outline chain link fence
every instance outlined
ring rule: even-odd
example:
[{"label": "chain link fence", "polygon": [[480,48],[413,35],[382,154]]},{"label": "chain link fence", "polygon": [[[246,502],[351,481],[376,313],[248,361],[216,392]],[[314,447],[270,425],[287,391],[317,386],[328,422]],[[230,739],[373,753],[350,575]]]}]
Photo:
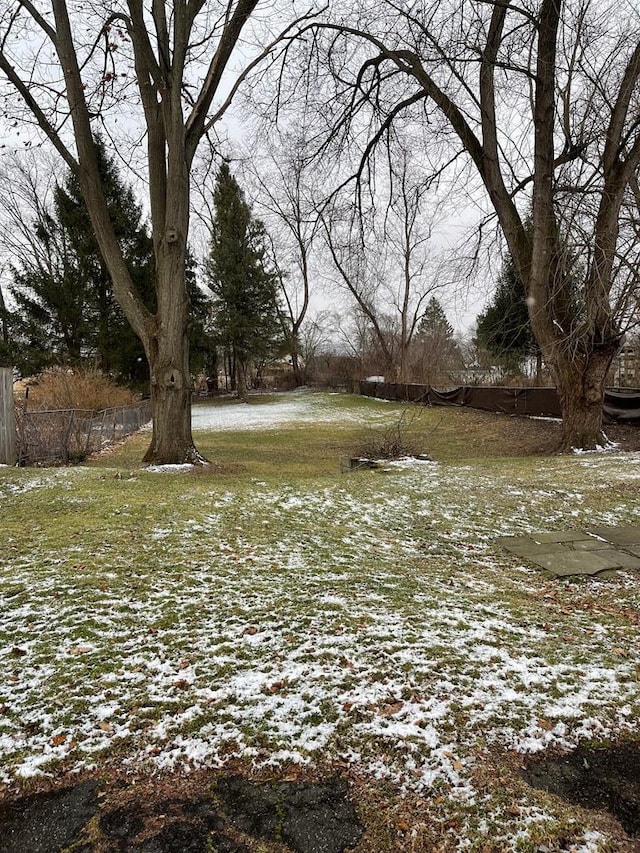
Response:
[{"label": "chain link fence", "polygon": [[79,463],[92,454],[137,431],[151,420],[151,402],[147,400],[132,406],[110,408],[97,412],[79,409],[47,411],[26,411],[19,406],[16,410],[17,457],[19,465],[47,465]]}]

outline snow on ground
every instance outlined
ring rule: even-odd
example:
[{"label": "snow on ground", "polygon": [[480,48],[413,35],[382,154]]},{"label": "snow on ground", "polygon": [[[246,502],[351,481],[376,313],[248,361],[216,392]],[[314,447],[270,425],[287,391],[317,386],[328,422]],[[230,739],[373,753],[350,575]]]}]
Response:
[{"label": "snow on ground", "polygon": [[[605,459],[578,457],[534,462],[515,478],[506,463],[492,470],[407,460],[388,473],[350,475],[311,485],[244,483],[236,489],[218,488],[202,478],[190,478],[178,500],[134,517],[125,496],[118,512],[105,515],[102,547],[88,554],[76,538],[54,552],[41,547],[17,557],[2,549],[1,588],[4,594],[0,648],[5,674],[0,687],[0,762],[3,781],[53,771],[60,760],[81,769],[120,749],[124,760],[165,768],[222,764],[234,755],[261,765],[338,759],[419,792],[434,788],[470,806],[479,799],[472,778],[483,749],[500,748],[525,754],[638,729],[640,632],[636,621],[619,623],[610,615],[638,605],[635,576],[556,585],[492,544],[495,536],[589,524],[639,523],[640,505],[633,491],[620,496],[640,457],[611,455]],[[253,407],[201,407],[193,415],[200,428],[266,427],[338,415],[329,398],[304,396]],[[87,501],[84,473],[20,472],[20,480],[0,481],[0,498],[6,512],[31,489],[57,489],[57,501]],[[145,482],[134,479],[118,483],[131,502]],[[596,834],[590,834],[583,849],[599,851]],[[543,819],[527,810],[522,829]],[[583,606],[596,584],[595,605]]]},{"label": "snow on ground", "polygon": [[[290,394],[273,394],[268,402],[257,402],[253,399],[247,404],[237,402],[229,403],[202,403],[194,405],[192,409],[192,429],[197,430],[240,430],[273,429],[285,425],[303,425],[310,422],[319,423],[356,423],[362,420],[363,414],[360,410],[350,411],[339,405],[344,396],[340,394],[318,394],[307,392],[298,392]],[[383,411],[378,412],[368,412],[368,420],[380,420],[385,416]]]}]

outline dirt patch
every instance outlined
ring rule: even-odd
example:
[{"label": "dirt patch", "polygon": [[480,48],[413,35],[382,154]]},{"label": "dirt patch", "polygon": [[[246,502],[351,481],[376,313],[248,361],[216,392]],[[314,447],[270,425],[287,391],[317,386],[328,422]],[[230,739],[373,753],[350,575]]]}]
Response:
[{"label": "dirt patch", "polygon": [[[57,853],[78,841],[85,827],[98,810],[97,781],[82,782],[74,787],[26,796],[11,802],[0,804],[0,852],[5,853]],[[91,849],[85,846],[74,847],[74,853]]]},{"label": "dirt patch", "polygon": [[595,809],[609,812],[619,821],[627,834],[633,837],[640,837],[640,743],[630,742],[604,747],[582,746],[564,756],[530,762],[522,772],[525,781],[533,787],[543,789],[588,809]]},{"label": "dirt patch", "polygon": [[200,853],[214,849],[220,853],[248,853],[257,849],[254,842],[259,841],[261,850],[301,853],[343,853],[359,841],[363,829],[349,800],[347,782],[338,778],[319,782],[255,782],[239,776],[228,776],[185,786],[176,796],[170,796],[160,787],[153,791],[153,784],[102,786],[96,780],[84,781],[72,786],[21,797],[0,804],[0,853],[61,853],[70,849],[77,853]]},{"label": "dirt patch", "polygon": [[220,780],[216,787],[216,794],[222,800],[224,808],[234,826],[243,832],[255,837],[284,842],[297,853],[339,853],[356,844],[362,833],[362,829],[347,798],[347,784],[342,780],[336,779],[328,782],[312,784],[301,782],[265,783],[257,785],[239,776]]}]

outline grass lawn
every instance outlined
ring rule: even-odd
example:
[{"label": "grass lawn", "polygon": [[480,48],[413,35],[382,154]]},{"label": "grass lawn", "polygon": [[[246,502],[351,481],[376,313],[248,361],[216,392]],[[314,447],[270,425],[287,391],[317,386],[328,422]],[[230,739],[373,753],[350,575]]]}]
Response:
[{"label": "grass lawn", "polygon": [[[77,469],[0,469],[0,651],[4,676],[0,684],[0,779],[10,791],[70,771],[116,766],[130,774],[234,766],[264,777],[341,772],[351,780],[367,832],[357,851],[619,851],[624,839],[613,821],[528,787],[517,772],[528,755],[638,735],[640,644],[638,574],[620,572],[609,578],[555,581],[493,544],[498,536],[599,525],[640,523],[640,454],[520,455],[529,448],[549,452],[557,425],[452,409],[413,409],[390,403],[328,393],[257,398],[250,406],[218,403],[195,408],[195,443],[214,464],[202,470],[144,470],[138,465],[149,437],[144,432]],[[383,471],[340,473],[340,459],[382,439],[403,414],[406,443],[436,460],[393,465]]]}]

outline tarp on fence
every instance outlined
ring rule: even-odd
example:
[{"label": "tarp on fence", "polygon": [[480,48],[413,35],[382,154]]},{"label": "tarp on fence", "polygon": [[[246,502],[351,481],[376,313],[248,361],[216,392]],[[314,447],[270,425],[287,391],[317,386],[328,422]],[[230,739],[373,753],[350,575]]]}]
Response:
[{"label": "tarp on fence", "polygon": [[[545,417],[561,417],[561,410],[558,396],[555,388],[547,387],[517,388],[497,386],[463,386],[449,390],[439,390],[427,385],[360,382],[361,395],[390,400],[399,400],[430,405],[461,406],[488,411],[512,414]],[[640,390],[622,391],[606,390],[603,410],[607,421],[640,423]]]},{"label": "tarp on fence", "polygon": [[620,391],[606,390],[604,400],[604,412],[607,418],[612,421],[640,424],[640,391],[636,390],[630,391]]}]

